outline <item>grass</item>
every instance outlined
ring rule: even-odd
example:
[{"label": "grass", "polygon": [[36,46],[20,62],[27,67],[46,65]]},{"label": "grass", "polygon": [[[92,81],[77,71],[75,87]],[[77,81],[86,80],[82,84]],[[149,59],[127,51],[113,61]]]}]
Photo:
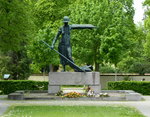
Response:
[{"label": "grass", "polygon": [[118,106],[44,106],[34,105],[32,106],[11,106],[9,109],[2,117],[144,117],[143,115],[139,113],[136,109],[128,107]]}]

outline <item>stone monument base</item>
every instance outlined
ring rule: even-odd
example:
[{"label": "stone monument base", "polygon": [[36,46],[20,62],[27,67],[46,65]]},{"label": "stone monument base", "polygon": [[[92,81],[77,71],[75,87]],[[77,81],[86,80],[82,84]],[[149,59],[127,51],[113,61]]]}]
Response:
[{"label": "stone monument base", "polygon": [[58,93],[61,89],[61,85],[85,85],[90,86],[92,90],[96,93],[100,93],[101,91],[100,79],[100,75],[99,72],[50,72],[49,75],[49,81],[48,90],[48,94],[54,94]]}]

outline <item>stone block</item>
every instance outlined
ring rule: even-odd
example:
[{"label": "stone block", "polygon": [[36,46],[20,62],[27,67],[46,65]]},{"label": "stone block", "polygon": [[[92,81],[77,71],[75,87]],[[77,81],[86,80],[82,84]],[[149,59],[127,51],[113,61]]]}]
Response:
[{"label": "stone block", "polygon": [[50,72],[49,75],[49,84],[52,85],[99,85],[100,83],[100,77],[99,72]]},{"label": "stone block", "polygon": [[20,93],[12,93],[8,95],[8,99],[15,100],[23,100],[24,99],[24,95]]},{"label": "stone block", "polygon": [[141,94],[137,93],[127,93],[126,96],[125,96],[127,101],[140,101],[142,98]]},{"label": "stone block", "polygon": [[48,85],[48,94],[54,94],[58,93],[61,89],[61,87],[60,86],[56,86]]},{"label": "stone block", "polygon": [[60,86],[63,85],[87,85],[91,86],[91,87],[95,93],[100,93],[101,89],[100,80],[100,76],[99,72],[50,72],[49,75],[49,80],[48,93],[51,94],[58,93],[56,92],[60,91]]}]

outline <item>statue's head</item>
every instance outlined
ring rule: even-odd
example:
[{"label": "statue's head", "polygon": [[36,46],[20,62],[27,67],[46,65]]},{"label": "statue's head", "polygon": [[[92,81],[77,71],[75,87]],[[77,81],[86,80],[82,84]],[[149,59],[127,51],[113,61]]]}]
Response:
[{"label": "statue's head", "polygon": [[70,20],[68,16],[64,16],[63,21],[64,23],[68,23]]}]

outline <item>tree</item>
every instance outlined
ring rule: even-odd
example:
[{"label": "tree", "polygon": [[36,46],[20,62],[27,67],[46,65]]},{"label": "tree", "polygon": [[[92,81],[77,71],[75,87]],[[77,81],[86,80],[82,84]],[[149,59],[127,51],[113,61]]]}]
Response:
[{"label": "tree", "polygon": [[[149,37],[149,33],[150,35],[149,31],[150,27],[149,26],[150,19],[149,18],[150,14],[150,10],[148,9],[147,8],[146,15],[145,24],[145,28],[140,24],[141,25],[137,26],[134,34],[134,38],[132,39],[131,48],[129,52],[127,54],[126,52],[126,57],[118,64],[119,68],[126,72],[136,72],[142,75],[145,73],[146,73],[150,72],[150,68],[149,70],[150,65],[150,61],[149,44],[150,44]],[[144,3],[144,5],[148,7],[150,5],[150,1],[148,0],[146,0]]]},{"label": "tree", "polygon": [[134,11],[132,5],[133,2],[131,0],[127,0],[125,1],[119,1],[121,2],[116,1],[112,1],[110,5],[110,9],[109,10],[110,14],[114,14],[113,15],[109,15],[109,24],[105,31],[103,35],[101,48],[101,52],[104,57],[104,58],[106,61],[107,62],[113,63],[115,66],[116,68],[118,62],[121,61],[122,57],[121,53],[125,53],[127,51],[124,49],[128,49],[129,47],[130,40],[132,37],[134,29],[135,29],[133,21],[133,13]]},{"label": "tree", "polygon": [[[26,2],[24,2],[16,0],[11,1],[9,0],[1,0],[0,3],[0,12],[1,10],[0,17],[0,46],[1,50],[6,51],[13,50],[11,51],[16,51],[18,50],[22,47],[27,44],[31,37],[32,32],[33,28],[32,20],[31,20],[32,18],[29,11],[30,11],[30,9]],[[13,46],[12,44],[13,42]]]},{"label": "tree", "polygon": [[[133,72],[143,74],[149,71],[148,66],[150,65],[149,62],[148,58],[147,57],[144,53],[145,53],[144,51],[144,47],[146,40],[146,33],[144,28],[141,24],[137,26],[135,32],[133,36],[132,41],[130,44],[131,44],[129,51],[125,54],[122,60],[118,64],[118,66],[122,71],[127,72]],[[147,66],[146,64],[147,62]]]},{"label": "tree", "polygon": [[58,29],[59,26],[61,22],[63,17],[69,15],[70,13],[68,9],[70,4],[74,3],[75,0],[62,0],[64,1],[60,0],[39,0],[35,3],[34,8],[34,15],[37,19],[37,22],[36,23],[39,28],[39,29],[43,29],[47,27],[52,27],[50,28]]},{"label": "tree", "polygon": [[145,54],[148,55],[146,56],[150,58],[150,12],[149,8],[150,4],[150,0],[145,0],[144,4],[147,8],[146,12],[145,13],[146,16],[145,17],[144,23],[145,25],[144,24],[146,31],[147,35],[146,36],[145,51]]},{"label": "tree", "polygon": [[0,53],[0,68],[1,66],[0,74],[0,78],[3,78],[3,75],[8,73],[7,67],[7,63],[10,61],[10,57],[6,56],[1,52]]},{"label": "tree", "polygon": [[132,6],[133,2],[132,0],[121,1],[115,0],[114,1],[108,0],[103,0],[99,1],[95,0],[91,1],[87,0],[77,0],[70,8],[71,12],[70,16],[72,20],[73,23],[86,24],[90,23],[91,24],[95,25],[97,28],[93,31],[76,31],[76,33],[73,37],[72,42],[73,40],[73,45],[74,55],[78,61],[79,63],[83,63],[95,65],[95,70],[99,72],[99,64],[110,63],[115,65],[116,67],[117,63],[121,60],[121,53],[125,52],[128,47],[129,40],[134,30],[134,25],[133,20],[134,10]]},{"label": "tree", "polygon": [[19,1],[17,0],[12,0],[14,1],[8,0],[1,0],[0,3],[0,48],[2,53],[6,56],[10,57],[10,62],[9,60],[7,64],[10,66],[7,69],[10,74],[12,79],[24,79],[28,77],[29,75],[30,70],[29,67],[30,61],[28,57],[27,56],[27,46],[30,42],[34,34],[34,24],[32,14],[32,10],[28,0]]}]

